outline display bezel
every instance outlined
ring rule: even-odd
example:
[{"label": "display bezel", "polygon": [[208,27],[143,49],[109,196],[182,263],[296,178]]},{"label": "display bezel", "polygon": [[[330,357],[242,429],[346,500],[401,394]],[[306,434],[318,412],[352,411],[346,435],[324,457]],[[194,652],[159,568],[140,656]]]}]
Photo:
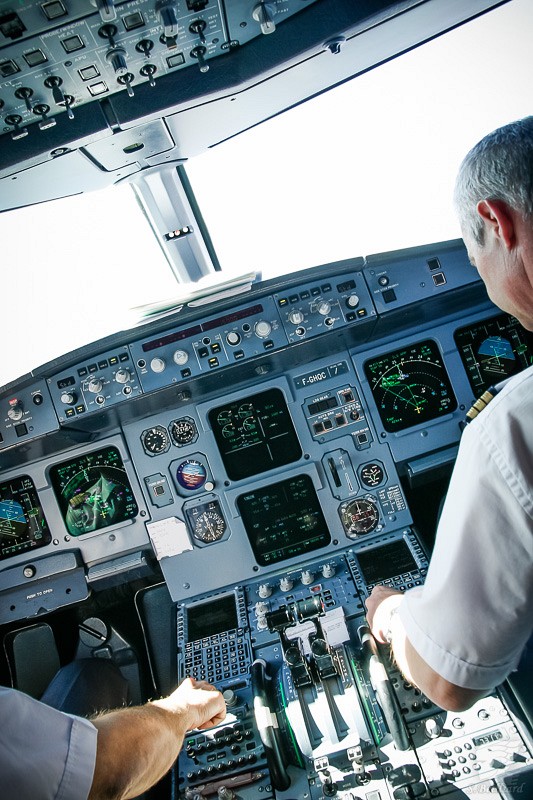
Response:
[{"label": "display bezel", "polygon": [[[457,328],[454,332],[454,341],[471,388],[476,398],[492,386],[518,373],[533,363],[533,333],[525,329],[515,317],[506,313],[500,313],[471,324]],[[493,354],[481,353],[480,348],[484,345],[490,350],[489,340],[493,340]],[[499,348],[497,342],[501,343]]]},{"label": "display bezel", "polygon": [[276,483],[256,489],[241,495],[237,499],[237,506],[257,563],[262,566],[266,566],[300,556],[330,544],[331,538],[311,477],[306,474],[301,474]]},{"label": "display bezel", "polygon": [[[0,482],[0,505],[2,509],[0,519],[0,561],[47,546],[53,539],[34,483],[30,475],[19,475]],[[13,537],[17,540],[14,544],[13,538],[4,545],[5,537]],[[11,505],[11,512],[7,509]]]},{"label": "display bezel", "polygon": [[209,423],[214,435],[220,455],[228,476],[232,480],[241,480],[296,461],[301,457],[302,451],[283,392],[277,388],[271,388],[256,394],[243,397],[223,405],[212,408],[208,414]]},{"label": "display bezel", "polygon": [[400,348],[382,353],[366,360],[363,366],[375,404],[385,431],[395,433],[430,422],[452,413],[457,407],[457,400],[438,345],[433,339],[410,343]]},{"label": "display bezel", "polygon": [[231,592],[226,594],[208,598],[185,606],[183,610],[185,622],[185,642],[189,643],[204,639],[227,631],[236,630],[239,626],[239,619],[236,596]]},{"label": "display bezel", "polygon": [[[109,527],[129,523],[137,516],[139,509],[122,457],[117,447],[110,445],[96,450],[82,453],[69,459],[53,465],[49,471],[50,480],[66,527],[70,535],[77,537],[95,533]],[[96,487],[101,480],[101,489]],[[121,503],[117,507],[113,503]]]},{"label": "display bezel", "polygon": [[373,585],[407,573],[418,571],[420,567],[405,539],[401,538],[377,547],[363,550],[356,554],[360,570],[366,585]]}]

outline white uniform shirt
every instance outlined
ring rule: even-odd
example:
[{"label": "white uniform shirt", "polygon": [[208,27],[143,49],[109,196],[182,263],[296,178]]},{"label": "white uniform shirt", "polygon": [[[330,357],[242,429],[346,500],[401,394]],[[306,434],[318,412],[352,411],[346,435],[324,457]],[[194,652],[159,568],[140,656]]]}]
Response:
[{"label": "white uniform shirt", "polygon": [[0,797],[4,800],[85,800],[89,793],[95,768],[97,731],[94,725],[88,720],[58,711],[16,690],[0,687]]},{"label": "white uniform shirt", "polygon": [[463,433],[458,455],[438,528],[434,550],[424,587],[407,592],[400,606],[399,613],[409,641],[430,667],[450,682],[465,688],[484,690],[495,688],[516,667],[522,650],[533,630],[533,367],[529,367],[509,382]]}]

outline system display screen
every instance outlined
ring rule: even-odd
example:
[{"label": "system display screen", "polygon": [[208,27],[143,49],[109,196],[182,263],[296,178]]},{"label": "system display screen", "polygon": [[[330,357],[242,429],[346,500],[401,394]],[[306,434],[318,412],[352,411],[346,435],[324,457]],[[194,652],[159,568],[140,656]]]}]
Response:
[{"label": "system display screen", "polygon": [[278,389],[271,389],[229,404],[209,410],[209,419],[228,477],[233,480],[240,480],[298,460],[301,455],[301,448],[282,392]]},{"label": "system display screen", "polygon": [[238,625],[238,618],[235,597],[233,593],[195,604],[190,605],[186,608],[187,628],[187,642],[191,642],[206,638],[227,631],[236,629]]},{"label": "system display screen", "polygon": [[52,538],[32,479],[28,476],[18,476],[0,484],[0,561],[16,554],[30,551],[48,545]]},{"label": "system display screen", "polygon": [[371,550],[363,551],[357,554],[357,559],[366,584],[373,584],[407,573],[418,570],[418,566],[407,544],[402,538],[397,541]]},{"label": "system display screen", "polygon": [[436,343],[430,339],[379,356],[364,363],[364,370],[385,430],[389,432],[396,432],[447,415],[456,409],[458,404]]},{"label": "system display screen", "polygon": [[50,469],[50,477],[67,529],[72,536],[80,536],[134,518],[138,512],[138,507],[119,451],[113,445],[54,466]]},{"label": "system display screen", "polygon": [[329,544],[331,539],[311,478],[307,475],[301,475],[239,496],[237,500],[237,505],[257,563],[261,565],[268,565],[304,554]]},{"label": "system display screen", "polygon": [[487,388],[517,373],[533,363],[533,334],[523,328],[516,318],[508,314],[500,314],[476,324],[455,330],[454,339],[473,392],[477,399]]}]

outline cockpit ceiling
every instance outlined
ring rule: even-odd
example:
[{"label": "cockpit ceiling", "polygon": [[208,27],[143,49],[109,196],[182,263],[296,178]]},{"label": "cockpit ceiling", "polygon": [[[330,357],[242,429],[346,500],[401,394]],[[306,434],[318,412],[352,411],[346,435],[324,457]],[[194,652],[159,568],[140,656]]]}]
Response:
[{"label": "cockpit ceiling", "polygon": [[452,3],[447,0],[365,0],[278,0],[274,2],[191,0],[185,2],[141,0],[89,4],[86,0],[33,0],[17,10],[10,0],[0,1],[0,113],[4,124],[0,138],[0,211],[103,187],[151,167],[185,160],[250,127],[501,4],[492,0],[474,0]]}]

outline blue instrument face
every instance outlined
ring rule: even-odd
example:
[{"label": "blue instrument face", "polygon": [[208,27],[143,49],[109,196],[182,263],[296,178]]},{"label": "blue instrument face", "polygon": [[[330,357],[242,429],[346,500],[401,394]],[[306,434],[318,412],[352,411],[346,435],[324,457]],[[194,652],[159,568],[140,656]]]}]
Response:
[{"label": "blue instrument face", "polygon": [[32,479],[25,474],[0,484],[0,559],[4,559],[14,555],[34,550],[50,543],[51,535],[47,522]]},{"label": "blue instrument face", "polygon": [[479,397],[489,387],[515,374],[533,363],[533,334],[522,327],[515,318],[508,314],[499,314],[480,323],[463,327],[457,330],[454,335],[455,342],[475,397]]}]

